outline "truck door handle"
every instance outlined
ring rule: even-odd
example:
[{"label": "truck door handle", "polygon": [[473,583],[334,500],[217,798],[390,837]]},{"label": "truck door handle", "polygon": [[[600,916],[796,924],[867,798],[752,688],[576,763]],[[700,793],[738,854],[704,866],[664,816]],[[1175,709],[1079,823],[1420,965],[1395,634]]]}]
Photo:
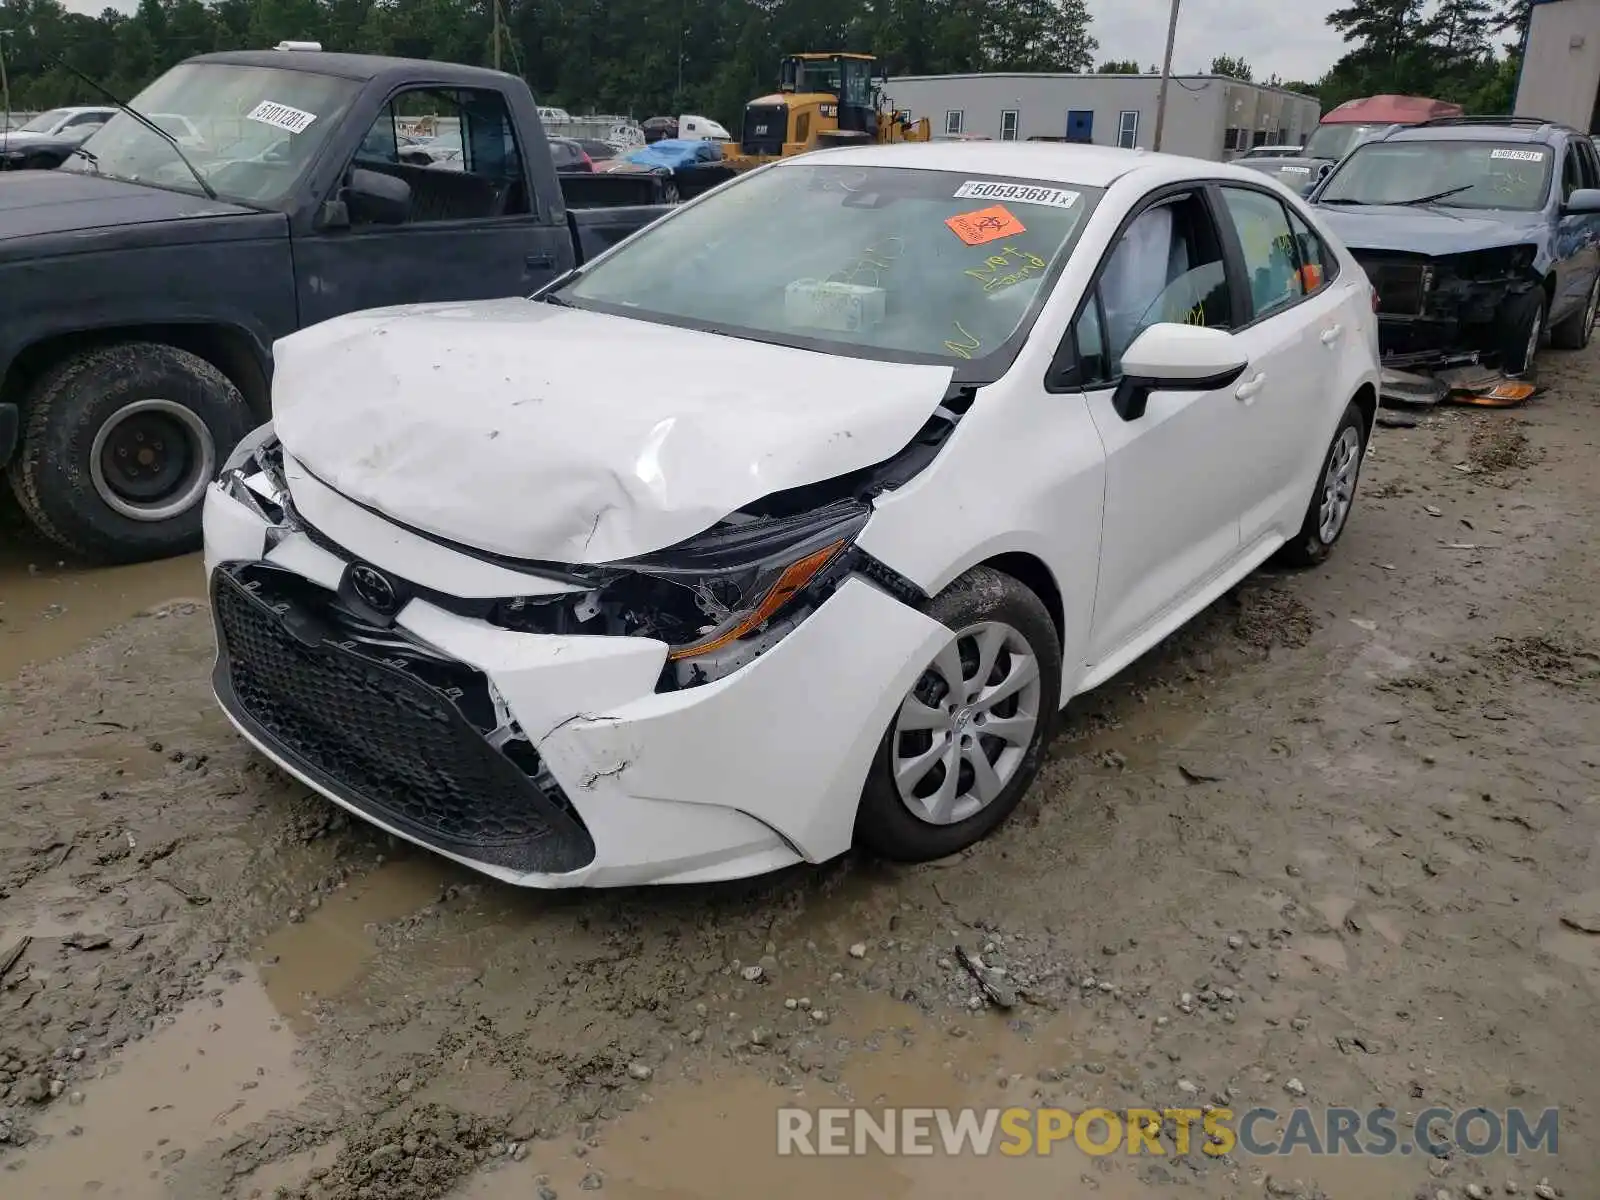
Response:
[{"label": "truck door handle", "polygon": [[550,269],[555,267],[555,255],[549,251],[526,254],[525,261],[525,266],[530,269]]},{"label": "truck door handle", "polygon": [[1342,336],[1342,325],[1335,324],[1322,332],[1320,336],[1320,340],[1324,345],[1331,346]]},{"label": "truck door handle", "polygon": [[1266,378],[1265,373],[1257,373],[1253,378],[1240,385],[1236,390],[1236,397],[1247,404],[1251,403],[1265,384]]}]

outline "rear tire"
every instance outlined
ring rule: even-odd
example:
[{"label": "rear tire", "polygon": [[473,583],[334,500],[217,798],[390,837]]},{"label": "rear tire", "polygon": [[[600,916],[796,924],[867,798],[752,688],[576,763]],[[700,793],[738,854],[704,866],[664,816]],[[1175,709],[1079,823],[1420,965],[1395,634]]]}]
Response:
[{"label": "rear tire", "polygon": [[1324,457],[1316,486],[1299,533],[1279,550],[1274,559],[1283,565],[1300,568],[1319,565],[1328,558],[1348,524],[1369,433],[1365,417],[1359,406],[1353,402],[1347,406]]},{"label": "rear tire", "polygon": [[12,487],[28,519],[44,537],[77,556],[100,565],[144,561],[190,552],[200,546],[204,492],[228,454],[255,422],[239,390],[208,361],[166,344],[130,342],[98,347],[75,354],[45,373],[35,384],[26,405],[21,451],[8,470]]},{"label": "rear tire", "polygon": [[950,630],[949,641],[922,673],[898,709],[871,765],[856,818],[857,843],[885,858],[905,862],[925,861],[950,855],[977,843],[1002,823],[1020,801],[1037,774],[1057,711],[1061,680],[1061,649],[1054,623],[1041,599],[1015,578],[984,566],[967,572],[924,606],[925,612]]},{"label": "rear tire", "polygon": [[1600,274],[1598,274],[1590,290],[1584,307],[1551,328],[1551,343],[1554,348],[1565,350],[1581,350],[1587,347],[1591,340],[1597,315],[1600,311]]}]

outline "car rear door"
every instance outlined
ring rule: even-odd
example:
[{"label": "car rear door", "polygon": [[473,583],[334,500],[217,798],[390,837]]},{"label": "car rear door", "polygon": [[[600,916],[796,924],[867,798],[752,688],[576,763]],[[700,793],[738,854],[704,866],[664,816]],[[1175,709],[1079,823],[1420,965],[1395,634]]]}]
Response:
[{"label": "car rear door", "polygon": [[1360,337],[1360,329],[1341,310],[1348,300],[1349,281],[1335,278],[1337,263],[1308,224],[1277,195],[1264,188],[1230,183],[1218,186],[1224,240],[1230,243],[1230,261],[1248,305],[1243,325],[1235,332],[1250,360],[1236,399],[1242,416],[1232,454],[1241,487],[1238,497],[1241,543],[1247,550],[1268,538],[1291,538],[1303,522],[1311,481],[1333,429],[1330,421],[1349,399],[1332,394],[1344,385],[1349,373],[1336,370],[1338,356]]}]

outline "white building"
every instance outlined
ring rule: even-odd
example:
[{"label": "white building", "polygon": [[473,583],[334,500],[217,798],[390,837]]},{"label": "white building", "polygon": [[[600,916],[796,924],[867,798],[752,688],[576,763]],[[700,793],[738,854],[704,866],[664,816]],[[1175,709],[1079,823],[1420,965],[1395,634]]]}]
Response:
[{"label": "white building", "polygon": [[1535,0],[1518,87],[1515,112],[1518,116],[1543,118],[1563,122],[1589,132],[1600,130],[1600,0]]},{"label": "white building", "polygon": [[[979,135],[998,140],[1051,139],[1153,149],[1160,76],[1047,73],[1010,73],[896,77],[887,82],[886,92],[895,107],[930,119],[935,137],[954,134]],[[1300,94],[1214,75],[1184,75],[1170,78],[1162,150],[1220,161],[1254,145],[1302,143],[1321,117],[1318,100]]]}]

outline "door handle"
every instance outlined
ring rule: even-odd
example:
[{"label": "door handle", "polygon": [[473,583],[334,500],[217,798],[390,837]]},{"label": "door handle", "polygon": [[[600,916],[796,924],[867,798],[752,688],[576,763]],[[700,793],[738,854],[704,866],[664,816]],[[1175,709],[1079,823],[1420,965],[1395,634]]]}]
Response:
[{"label": "door handle", "polygon": [[1253,378],[1240,385],[1236,390],[1236,397],[1247,404],[1251,403],[1265,384],[1266,378],[1265,373],[1257,373]]},{"label": "door handle", "polygon": [[1336,324],[1321,332],[1320,339],[1324,345],[1331,346],[1341,337],[1343,331],[1342,325]]},{"label": "door handle", "polygon": [[526,254],[525,261],[525,266],[530,269],[550,269],[555,267],[555,255],[549,251]]}]

